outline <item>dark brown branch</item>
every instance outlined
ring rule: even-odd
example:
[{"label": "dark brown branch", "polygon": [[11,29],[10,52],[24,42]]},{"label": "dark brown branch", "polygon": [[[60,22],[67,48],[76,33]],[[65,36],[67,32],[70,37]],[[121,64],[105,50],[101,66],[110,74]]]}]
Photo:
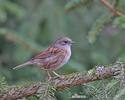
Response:
[{"label": "dark brown branch", "polygon": [[[38,95],[38,91],[40,90],[44,90],[44,91],[46,90],[45,85],[46,87],[48,86],[52,86],[46,89],[51,89],[47,91],[55,90],[53,89],[57,90],[66,88],[77,85],[81,85],[81,84],[90,82],[98,80],[100,80],[113,77],[114,76],[119,75],[124,65],[125,68],[124,64],[120,63],[121,64],[117,63],[117,64],[105,67],[104,66],[100,67],[96,67],[92,69],[87,72],[78,72],[71,74],[67,75],[63,78],[53,78],[52,80],[45,82],[39,82],[30,84],[25,86],[17,87],[10,89],[5,92],[2,92],[0,95],[0,100],[15,100],[19,98],[31,96],[36,96]],[[42,96],[42,91],[41,94]]]},{"label": "dark brown branch", "polygon": [[[107,7],[117,15],[121,17],[125,17],[125,15],[123,14],[119,11],[117,9],[113,8],[111,4],[105,0],[99,0]],[[117,6],[117,2],[116,5],[114,6]]]}]

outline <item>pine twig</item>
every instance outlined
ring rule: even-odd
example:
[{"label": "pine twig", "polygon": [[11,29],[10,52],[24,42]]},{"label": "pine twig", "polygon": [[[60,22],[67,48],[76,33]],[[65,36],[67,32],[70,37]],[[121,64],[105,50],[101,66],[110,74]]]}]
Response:
[{"label": "pine twig", "polygon": [[90,38],[93,39],[94,39],[94,38],[96,34],[103,25],[113,16],[114,16],[114,13],[112,13],[110,14],[103,19],[95,28],[92,33],[88,33],[90,34]]},{"label": "pine twig", "polygon": [[33,52],[38,53],[40,51],[37,49],[32,47],[32,46],[25,42],[15,36],[8,33],[9,32],[4,32],[4,36],[8,39],[19,44],[28,49],[32,51]]},{"label": "pine twig", "polygon": [[108,100],[107,91],[106,93],[105,87],[104,80],[102,76],[102,72],[104,67],[100,67],[102,68],[98,68],[98,70],[100,73],[100,77],[102,77],[102,87],[104,92],[105,100]]},{"label": "pine twig", "polygon": [[[113,12],[111,13],[110,14],[103,18],[103,20],[101,20],[101,22],[100,22],[98,24],[96,23],[93,26],[94,26],[94,28],[92,28],[92,30],[89,32],[89,37],[90,39],[89,40],[90,40],[90,43],[93,43],[95,37],[100,28],[101,29],[101,27],[103,27],[106,24],[106,22],[108,22],[109,19],[111,19],[116,14]],[[114,8],[117,8],[118,7],[118,4],[119,2],[118,2],[119,0],[116,0],[113,2],[114,3],[113,6]],[[103,17],[100,17],[99,19]],[[96,25],[97,24],[97,25]],[[96,27],[95,27],[96,26]]]},{"label": "pine twig", "polygon": [[[120,16],[120,17],[125,17],[125,15],[121,13],[120,11],[117,10],[118,10],[112,7],[112,5],[105,0],[100,0],[105,6],[108,7],[110,10],[113,11],[114,13],[117,14],[118,16]],[[117,5],[114,5],[117,6]],[[116,4],[117,4],[117,3]]]},{"label": "pine twig", "polygon": [[66,10],[65,9],[65,13],[67,13],[76,8],[82,5],[84,5],[90,2],[91,1],[93,0],[85,0],[87,1],[82,1],[75,5],[71,7]]}]

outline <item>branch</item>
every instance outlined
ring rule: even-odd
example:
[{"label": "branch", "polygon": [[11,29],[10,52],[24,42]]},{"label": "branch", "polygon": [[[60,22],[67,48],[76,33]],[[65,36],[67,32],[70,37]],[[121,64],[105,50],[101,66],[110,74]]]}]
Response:
[{"label": "branch", "polygon": [[78,3],[71,7],[70,7],[65,10],[65,13],[67,13],[76,8],[80,6],[85,5],[92,1],[93,0],[85,0],[87,1],[82,1]]},{"label": "branch", "polygon": [[[112,7],[112,5],[109,4],[106,0],[100,0],[105,6],[108,7],[110,10],[113,11],[114,13],[117,14],[118,16],[120,16],[120,17],[125,17],[125,15],[123,14],[119,11],[118,10]],[[117,3],[116,4],[115,6],[117,6]],[[118,2],[118,1],[117,2]]]},{"label": "branch", "polygon": [[39,51],[39,50],[33,47],[29,44],[22,40],[12,34],[8,32],[4,32],[3,35],[8,39],[12,41],[21,45],[27,49],[31,50],[33,52],[38,53]]},{"label": "branch", "polygon": [[33,83],[26,85],[15,87],[10,88],[12,89],[8,89],[8,90],[1,93],[0,94],[0,100],[14,100],[24,97],[34,96],[39,97],[39,95],[45,96],[45,93],[49,98],[48,94],[50,95],[49,93],[60,90],[61,89],[67,88],[73,86],[80,85],[84,83],[92,82],[93,81],[100,80],[113,77],[114,76],[119,75],[121,72],[124,65],[125,68],[125,65],[124,64],[120,62],[121,63],[116,63],[116,64],[104,67],[105,66],[100,67],[96,67],[86,72],[77,72],[72,74],[66,75],[65,74],[64,78],[54,78],[51,80],[50,80],[43,82],[39,82]]}]

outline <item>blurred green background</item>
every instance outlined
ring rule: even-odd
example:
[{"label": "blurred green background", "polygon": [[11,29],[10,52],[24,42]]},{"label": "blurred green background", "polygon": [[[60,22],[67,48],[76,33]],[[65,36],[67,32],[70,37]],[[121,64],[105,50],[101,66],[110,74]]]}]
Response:
[{"label": "blurred green background", "polygon": [[[5,77],[8,84],[10,85],[17,84],[21,84],[25,82],[34,81],[40,81],[44,80],[46,76],[47,76],[45,72],[38,67],[34,66],[28,66],[19,70],[11,70],[15,66],[23,63],[31,58],[52,44],[57,38],[61,37],[66,36],[77,42],[72,47],[72,55],[70,61],[63,67],[56,72],[63,75],[68,74],[73,72],[84,71],[88,70],[97,65],[105,65],[113,63],[120,58],[125,58],[125,38],[124,27],[118,27],[114,25],[114,21],[117,16],[115,16],[109,20],[99,32],[94,43],[89,42],[89,34],[93,26],[98,18],[112,12],[97,0],[94,1],[85,7],[80,7],[67,13],[64,13],[65,7],[70,0],[0,0],[0,77]],[[55,94],[59,100],[66,100],[71,99],[66,96],[67,90],[64,91],[66,92],[60,93]],[[125,1],[121,0],[119,3],[118,9],[125,14]],[[84,91],[80,87],[75,87],[70,90],[71,94],[78,93]],[[107,1],[112,2],[112,0]]]}]

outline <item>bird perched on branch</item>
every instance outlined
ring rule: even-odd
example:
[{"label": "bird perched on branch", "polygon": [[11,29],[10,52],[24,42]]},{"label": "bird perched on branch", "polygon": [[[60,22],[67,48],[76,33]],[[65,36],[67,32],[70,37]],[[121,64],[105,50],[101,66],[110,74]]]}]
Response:
[{"label": "bird perched on branch", "polygon": [[50,74],[49,73],[49,72],[53,72],[57,77],[61,77],[63,76],[58,74],[54,71],[56,70],[63,66],[63,65],[67,63],[70,58],[71,54],[71,46],[74,42],[69,38],[67,37],[64,37],[60,38],[54,42],[54,44],[45,50],[43,51],[39,54],[35,56],[35,57],[28,61],[23,64],[17,66],[12,69],[18,69],[23,67],[27,65],[33,65],[40,66],[40,68],[44,68],[46,71],[48,75],[48,78],[51,78]]}]

